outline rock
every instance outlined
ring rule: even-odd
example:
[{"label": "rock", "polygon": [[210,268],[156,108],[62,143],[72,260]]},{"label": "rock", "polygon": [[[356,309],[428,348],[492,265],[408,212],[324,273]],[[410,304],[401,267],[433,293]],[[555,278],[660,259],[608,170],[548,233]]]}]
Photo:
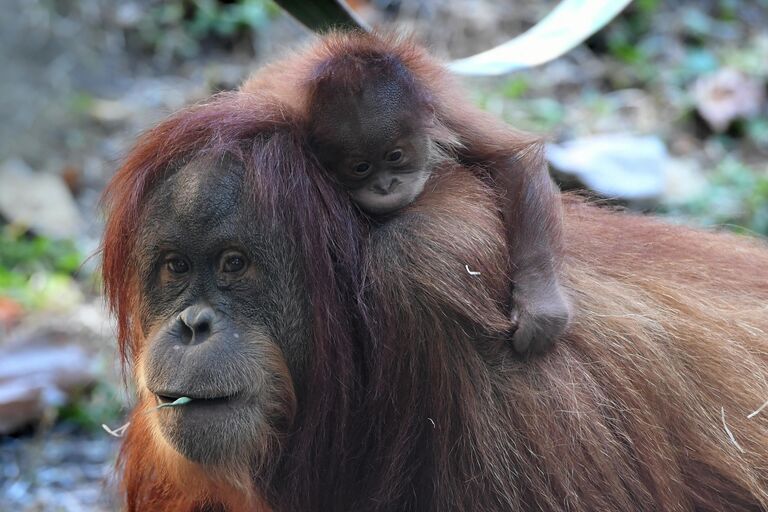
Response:
[{"label": "rock", "polygon": [[9,433],[40,417],[47,408],[60,406],[66,403],[68,393],[92,383],[94,379],[94,373],[90,367],[90,357],[81,347],[74,345],[56,346],[42,345],[29,347],[18,347],[14,349],[0,349],[0,434]]},{"label": "rock", "polygon": [[576,139],[560,145],[548,145],[547,156],[554,167],[566,177],[559,181],[571,184],[582,184],[604,196],[634,201],[659,200],[669,204],[682,204],[701,194],[705,189],[707,182],[697,162],[693,159],[673,158],[669,156],[663,143],[655,137],[638,137],[630,135],[610,135]]},{"label": "rock", "polygon": [[116,25],[121,28],[133,28],[139,25],[142,19],[146,14],[143,6],[135,2],[122,2],[115,8],[113,19]]},{"label": "rock", "polygon": [[692,93],[698,112],[714,131],[719,132],[725,131],[735,119],[756,117],[765,102],[765,85],[760,81],[735,70],[726,68],[709,75],[702,76],[695,82]]},{"label": "rock", "polygon": [[[50,431],[44,431],[33,437],[10,438],[0,439],[0,511],[13,510],[20,512],[44,511],[70,512],[104,512],[120,510],[114,479],[114,457],[117,447],[117,440],[107,435],[98,434],[93,438],[60,430],[55,427]],[[84,451],[94,455],[86,457],[81,456]]]},{"label": "rock", "polygon": [[11,159],[0,164],[0,214],[13,224],[25,226],[40,234],[55,238],[73,238],[80,234],[84,225],[76,204],[67,186],[59,175],[33,172],[23,161]]},{"label": "rock", "polygon": [[207,66],[204,71],[205,80],[208,89],[215,92],[229,90],[236,90],[248,75],[248,70],[244,66],[230,63],[214,63]]},{"label": "rock", "polygon": [[547,157],[552,165],[561,172],[575,176],[583,184],[604,196],[635,200],[657,199],[665,191],[665,170],[669,157],[665,147],[661,140],[652,136],[636,136],[624,134],[616,135],[600,135],[571,140],[562,144],[551,144],[547,146]]},{"label": "rock", "polygon": [[707,186],[707,180],[703,174],[698,163],[695,159],[690,159],[674,158],[669,161],[665,167],[665,174],[666,178],[663,202],[666,204],[675,205],[684,204],[703,194]]},{"label": "rock", "polygon": [[58,407],[66,403],[71,393],[89,386],[95,382],[98,372],[92,351],[85,348],[84,343],[92,326],[80,325],[78,316],[73,315],[67,320],[59,320],[57,326],[41,325],[19,329],[0,344],[0,434],[10,433],[38,419],[51,407]]},{"label": "rock", "polygon": [[104,124],[117,124],[126,122],[134,113],[133,109],[127,104],[121,101],[102,99],[93,99],[89,112],[92,118]]}]

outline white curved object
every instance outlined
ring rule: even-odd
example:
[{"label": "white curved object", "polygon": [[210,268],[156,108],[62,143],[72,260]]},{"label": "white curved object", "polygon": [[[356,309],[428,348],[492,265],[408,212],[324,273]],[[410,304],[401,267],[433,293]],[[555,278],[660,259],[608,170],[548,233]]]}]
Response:
[{"label": "white curved object", "polygon": [[454,61],[448,64],[449,70],[462,75],[487,76],[501,75],[517,70],[536,66],[552,60],[564,54],[598,31],[623,10],[633,0],[564,0],[543,19],[527,31],[504,44],[470,57]]}]

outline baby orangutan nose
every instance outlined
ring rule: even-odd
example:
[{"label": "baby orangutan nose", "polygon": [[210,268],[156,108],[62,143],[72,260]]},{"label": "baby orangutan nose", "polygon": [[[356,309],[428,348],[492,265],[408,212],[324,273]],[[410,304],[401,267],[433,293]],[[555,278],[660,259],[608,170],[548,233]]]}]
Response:
[{"label": "baby orangutan nose", "polygon": [[388,194],[394,191],[401,182],[398,178],[393,178],[390,180],[386,180],[386,178],[376,182],[372,187],[374,191],[380,194]]},{"label": "baby orangutan nose", "polygon": [[177,324],[177,330],[181,343],[189,345],[203,343],[211,336],[216,319],[216,313],[210,306],[198,305],[193,305],[181,312],[176,320]]}]

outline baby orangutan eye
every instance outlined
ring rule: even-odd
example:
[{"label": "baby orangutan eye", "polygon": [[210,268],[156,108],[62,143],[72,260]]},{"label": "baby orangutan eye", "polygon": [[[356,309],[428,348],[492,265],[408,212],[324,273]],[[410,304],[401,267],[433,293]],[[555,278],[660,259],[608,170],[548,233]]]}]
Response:
[{"label": "baby orangutan eye", "polygon": [[363,175],[365,175],[370,171],[371,167],[369,163],[367,162],[361,162],[354,165],[353,170],[354,174],[362,176]]},{"label": "baby orangutan eye", "polygon": [[239,253],[226,253],[223,257],[221,263],[221,271],[225,273],[236,273],[242,271],[246,266],[246,260],[244,256]]},{"label": "baby orangutan eye", "polygon": [[403,151],[400,149],[395,149],[387,154],[386,156],[386,160],[390,162],[395,162],[400,161],[403,155]]}]

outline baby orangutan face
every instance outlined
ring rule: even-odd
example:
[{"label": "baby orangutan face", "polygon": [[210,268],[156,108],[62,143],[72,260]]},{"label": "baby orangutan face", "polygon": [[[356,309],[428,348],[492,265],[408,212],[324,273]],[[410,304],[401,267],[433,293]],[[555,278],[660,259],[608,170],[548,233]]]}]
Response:
[{"label": "baby orangutan face", "polygon": [[384,215],[398,211],[411,203],[420,195],[431,172],[428,162],[428,141],[426,135],[414,133],[398,137],[393,137],[386,134],[368,136],[362,131],[357,142],[334,164],[334,172],[337,179],[348,191],[353,200],[367,213],[374,215]]},{"label": "baby orangutan face", "polygon": [[412,203],[421,193],[431,172],[430,158],[431,142],[427,132],[427,122],[428,114],[406,106],[401,94],[394,93],[379,95],[374,97],[365,90],[359,98],[336,101],[324,109],[316,125],[315,136],[315,149],[322,163],[348,192],[355,203],[366,213],[377,216],[393,213]]}]

